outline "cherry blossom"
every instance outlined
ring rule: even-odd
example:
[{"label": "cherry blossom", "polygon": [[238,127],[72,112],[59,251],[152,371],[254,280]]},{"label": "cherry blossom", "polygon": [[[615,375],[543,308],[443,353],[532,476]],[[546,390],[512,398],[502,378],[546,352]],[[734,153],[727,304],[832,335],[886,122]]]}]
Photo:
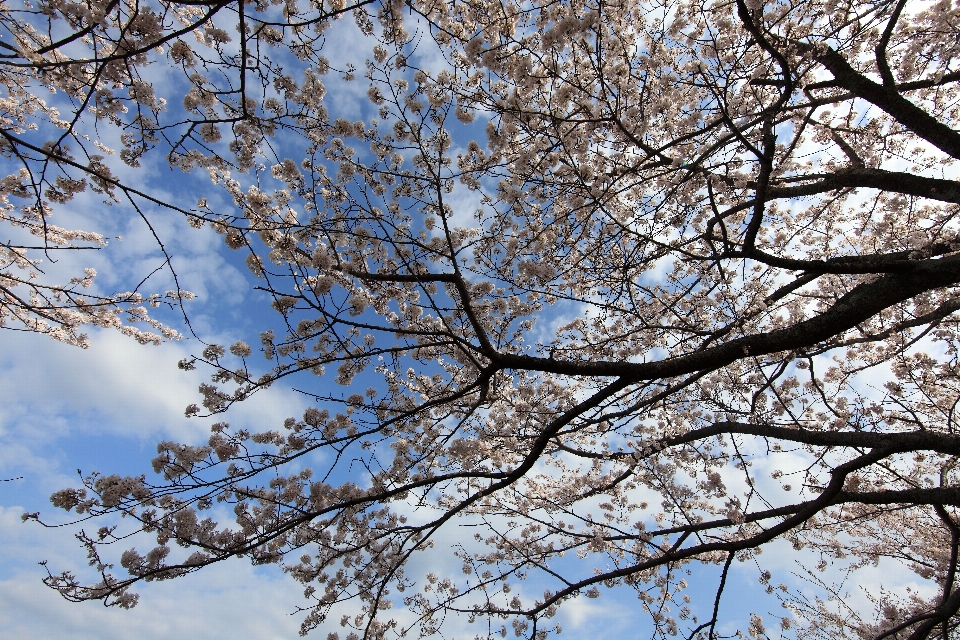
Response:
[{"label": "cherry blossom", "polygon": [[[180,365],[212,372],[187,416],[216,416],[207,445],[161,442],[151,475],[93,475],[53,497],[54,506],[113,524],[79,536],[95,576],[50,571],[46,583],[67,598],[133,607],[138,582],[176,578],[233,557],[280,566],[305,587],[303,633],[342,626],[327,637],[434,636],[451,616],[477,623],[478,636],[545,637],[562,631],[556,617],[574,598],[603,598],[611,590],[635,593],[655,637],[717,638],[733,562],[757,565],[759,583],[784,604],[779,617],[755,610],[739,634],[762,639],[780,630],[801,637],[948,637],[960,620],[957,434],[960,249],[957,215],[959,5],[953,2],[581,2],[286,2],[52,4],[5,11],[5,130],[6,156],[24,166],[4,181],[6,196],[33,199],[19,215],[39,226],[84,183],[110,197],[146,202],[152,196],[117,178],[81,135],[83,118],[124,131],[120,159],[131,167],[161,148],[175,168],[208,172],[213,192],[231,206],[164,204],[169,212],[215,228],[229,248],[248,252],[247,264],[278,315],[259,340],[209,347]],[[875,611],[858,610],[824,572],[833,563],[854,571],[883,561],[912,573],[936,595],[903,597],[878,584],[869,589]],[[316,407],[256,433],[228,426],[229,408],[287,380],[316,401]],[[772,572],[761,552],[779,543],[820,560],[808,569],[814,597]],[[338,19],[353,19],[369,52],[363,68],[324,41]],[[720,577],[710,598],[694,602],[687,584],[706,565]],[[334,112],[335,91],[359,85],[363,113]],[[40,86],[63,92],[74,111],[65,118],[36,97]],[[413,554],[445,557],[452,571],[414,572]],[[32,125],[51,130],[78,147],[32,143]],[[183,73],[181,85],[150,83],[150,64]],[[11,246],[7,259],[29,271],[29,255]],[[441,533],[459,529],[457,547],[438,545]]]}]

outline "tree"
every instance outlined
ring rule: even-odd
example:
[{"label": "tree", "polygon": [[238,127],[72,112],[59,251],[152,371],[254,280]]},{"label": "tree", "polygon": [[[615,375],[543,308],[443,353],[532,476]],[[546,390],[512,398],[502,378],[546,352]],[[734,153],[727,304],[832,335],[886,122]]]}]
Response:
[{"label": "tree", "polygon": [[[213,377],[187,415],[218,414],[280,379],[335,368],[336,384],[306,388],[318,405],[274,430],[251,434],[217,421],[206,446],[160,443],[151,476],[92,475],[52,497],[53,504],[88,517],[122,516],[157,542],[149,552],[124,551],[117,571],[106,551],[132,534],[111,524],[81,538],[100,577],[90,585],[66,571],[46,578],[65,598],[134,606],[136,582],[176,578],[237,555],[280,565],[306,587],[305,634],[342,603],[353,613],[340,621],[365,637],[386,637],[410,627],[430,636],[450,613],[487,622],[482,633],[545,637],[565,602],[633,588],[659,636],[714,637],[732,561],[755,560],[765,585],[773,578],[758,555],[781,542],[857,568],[890,558],[931,586],[934,596],[900,598],[877,585],[873,614],[845,605],[839,594],[810,601],[784,591],[784,626],[804,637],[949,638],[960,621],[957,572],[960,535],[957,326],[960,274],[957,102],[960,8],[954,2],[586,2],[514,3],[464,2],[302,3],[49,3],[4,23],[32,45],[6,46],[25,72],[23,104],[37,85],[76,86],[73,124],[87,113],[121,128],[128,163],[162,143],[175,167],[205,169],[233,201],[234,211],[216,211],[205,201],[181,212],[214,225],[229,247],[249,250],[247,261],[283,322],[259,336],[270,370],[256,372],[247,343],[210,347],[181,367],[212,366]],[[326,111],[325,84],[356,82],[354,65],[322,57],[325,32],[349,13],[373,47],[365,72],[372,117],[353,122]],[[464,574],[421,577],[406,570],[413,553],[429,550],[439,530],[462,525],[469,534],[455,553]],[[16,139],[5,150],[103,179],[102,188],[134,193],[99,169]],[[182,104],[161,101],[144,70],[150,62],[177,66],[189,77]],[[716,594],[706,602],[684,602],[685,569],[718,566]],[[205,513],[231,506],[236,523],[220,525]],[[386,610],[402,602],[414,615],[402,623]],[[548,585],[542,597],[523,593],[522,580]],[[765,636],[760,613],[744,633]]]},{"label": "tree", "polygon": [[[139,158],[164,132],[154,118],[163,107],[163,100],[154,98],[150,85],[139,80],[140,68],[148,63],[149,42],[158,48],[173,36],[159,31],[166,23],[150,9],[134,5],[119,7],[117,3],[25,2],[18,8],[5,5],[0,15],[0,33],[8,37],[0,45],[0,84],[4,92],[0,115],[0,151],[12,171],[0,181],[0,221],[8,231],[0,246],[0,328],[43,333],[61,341],[86,348],[90,343],[81,330],[86,325],[117,329],[143,343],[159,344],[162,339],[181,339],[180,333],[150,317],[147,307],[180,306],[194,295],[178,288],[161,294],[142,295],[139,290],[105,295],[82,290],[92,287],[97,270],[88,268],[67,283],[56,282],[40,264],[57,262],[57,253],[105,248],[109,242],[101,233],[60,227],[49,220],[56,208],[72,201],[76,195],[88,190],[103,197],[106,207],[125,200],[151,226],[142,208],[143,202],[192,216],[190,211],[151,196],[115,174],[108,157],[116,152],[99,139],[103,123],[116,126],[123,147],[119,156],[128,167],[139,167]],[[178,279],[162,241],[149,227],[167,260],[157,271],[167,267],[175,283]],[[71,57],[65,51],[82,43],[79,56]],[[140,329],[137,323],[147,324],[158,333]]]}]

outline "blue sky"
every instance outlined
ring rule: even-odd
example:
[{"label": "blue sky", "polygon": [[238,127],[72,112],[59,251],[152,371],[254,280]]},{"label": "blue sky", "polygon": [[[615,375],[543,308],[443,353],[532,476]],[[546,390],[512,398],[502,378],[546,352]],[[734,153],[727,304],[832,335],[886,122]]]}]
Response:
[{"label": "blue sky", "polygon": [[[160,314],[188,337],[183,341],[145,347],[114,332],[91,330],[91,349],[79,350],[27,332],[0,331],[0,478],[16,478],[0,486],[0,635],[21,638],[168,638],[174,636],[197,638],[286,638],[296,636],[301,619],[294,611],[302,601],[302,587],[273,567],[252,567],[244,560],[233,561],[172,582],[140,586],[141,602],[134,610],[105,609],[97,603],[70,604],[42,585],[44,559],[55,573],[68,568],[82,574],[87,565],[83,550],[73,537],[79,527],[98,528],[100,523],[72,524],[46,530],[35,523],[21,523],[21,513],[38,511],[50,522],[69,522],[68,515],[49,506],[50,493],[78,484],[77,470],[136,475],[148,472],[159,441],[168,440],[196,444],[206,441],[212,419],[186,419],[183,408],[198,400],[197,387],[209,372],[178,370],[177,362],[204,348],[180,322],[175,311]],[[240,338],[255,346],[258,332],[276,320],[264,296],[252,290],[253,279],[243,265],[243,253],[229,251],[212,229],[193,230],[179,217],[153,208],[147,215],[173,257],[183,287],[199,295],[187,308],[194,331],[204,343],[230,344]],[[51,276],[95,266],[101,293],[126,290],[164,261],[147,227],[123,204],[105,208],[94,194],[83,194],[57,215],[57,225],[98,230],[114,240],[100,253],[73,252],[51,266]],[[648,627],[631,592],[617,592],[564,605],[559,616],[565,638],[644,637]],[[258,431],[278,427],[286,417],[301,416],[309,401],[284,381],[231,409],[226,417],[232,425]],[[209,197],[213,209],[228,205],[221,190],[210,187],[206,177],[171,171],[159,156],[138,170],[118,167],[154,192],[191,207],[198,197]],[[781,615],[775,598],[763,596],[756,565],[734,563],[723,602],[728,615],[719,629],[727,634],[745,626],[749,610]],[[333,115],[370,112],[365,81],[344,84],[329,76],[327,101]],[[453,525],[439,535],[436,551],[414,558],[418,571],[459,572],[460,563],[449,553],[463,533]],[[329,46],[352,54],[361,68],[364,52],[357,29],[343,20],[328,34]],[[763,555],[764,567],[775,569],[773,582],[799,583],[790,577],[798,554],[774,544]],[[703,604],[711,604],[718,568],[694,568],[689,595]],[[471,637],[478,632],[462,620],[448,620],[447,637]],[[169,274],[161,271],[144,285],[145,292],[162,291],[173,286]],[[867,586],[889,567],[867,568],[858,580]],[[905,573],[898,587],[919,586]],[[472,196],[455,193],[467,211]],[[543,585],[525,584],[522,588],[534,594]],[[777,625],[767,619],[772,638]],[[317,630],[311,636],[325,638],[325,630]],[[327,380],[306,384],[334,386]]]}]

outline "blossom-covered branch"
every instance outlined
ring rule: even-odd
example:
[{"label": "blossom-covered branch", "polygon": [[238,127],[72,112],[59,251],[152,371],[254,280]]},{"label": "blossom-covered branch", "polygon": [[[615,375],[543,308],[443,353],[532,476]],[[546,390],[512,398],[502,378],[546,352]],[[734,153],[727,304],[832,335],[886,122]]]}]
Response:
[{"label": "blossom-covered branch", "polygon": [[[960,8],[954,3],[705,2],[406,2],[377,3],[211,3],[108,6],[104,26],[72,5],[53,10],[67,21],[92,53],[76,56],[44,40],[35,63],[77,83],[68,133],[88,114],[123,129],[128,165],[158,146],[179,169],[204,169],[233,208],[216,212],[205,198],[190,214],[240,251],[278,316],[260,335],[261,369],[248,343],[210,347],[180,366],[213,371],[187,416],[218,415],[284,379],[317,402],[302,415],[256,434],[216,421],[206,445],[160,443],[151,476],[93,475],[52,497],[57,507],[110,522],[95,535],[78,534],[99,577],[50,572],[46,582],[69,599],[133,606],[137,582],[175,578],[236,556],[280,565],[305,587],[303,633],[335,623],[367,638],[437,633],[448,614],[486,623],[482,633],[542,638],[561,629],[555,618],[572,599],[631,590],[650,617],[650,637],[714,638],[723,620],[727,574],[733,561],[756,561],[760,583],[787,607],[776,623],[800,637],[916,638],[950,634],[960,621],[958,586],[958,321],[960,272],[956,143]],[[854,570],[884,560],[915,573],[934,596],[897,598],[878,584],[872,612],[847,603],[822,575],[831,560]],[[808,575],[817,596],[773,580],[759,554],[779,542],[821,559]],[[350,14],[370,53],[362,73],[344,52],[324,52],[324,37]],[[185,92],[164,104],[139,73],[148,61],[186,70]],[[11,154],[64,171],[84,170],[63,151],[10,142]],[[367,91],[362,113],[339,113],[328,95],[362,82]],[[709,599],[692,601],[685,575],[698,570],[719,580]],[[766,638],[764,611],[755,611],[741,633]],[[415,553],[448,559],[423,575],[410,560]],[[105,193],[133,193],[97,169]],[[469,534],[443,549],[443,533],[458,527]],[[146,553],[129,547],[132,535],[152,539]],[[42,193],[56,185],[44,178],[29,183]]]}]

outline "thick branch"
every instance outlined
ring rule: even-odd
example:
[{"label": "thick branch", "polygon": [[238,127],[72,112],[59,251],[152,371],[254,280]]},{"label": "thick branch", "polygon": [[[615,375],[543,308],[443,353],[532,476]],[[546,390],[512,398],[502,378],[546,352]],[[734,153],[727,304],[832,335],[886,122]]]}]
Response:
[{"label": "thick branch", "polygon": [[960,284],[960,256],[952,255],[944,258],[917,261],[909,272],[889,274],[856,286],[824,313],[786,328],[742,337],[712,348],[660,361],[645,363],[598,361],[567,362],[525,355],[499,354],[495,359],[502,367],[580,376],[623,376],[636,381],[669,378],[702,370],[712,370],[731,364],[747,355],[756,356],[808,347],[835,337],[867,320],[884,309],[906,301],[921,293]]},{"label": "thick branch", "polygon": [[855,70],[842,55],[828,46],[797,43],[801,48],[812,52],[817,60],[832,73],[838,85],[848,90],[856,96],[873,104],[891,116],[899,123],[951,157],[960,159],[960,134],[912,103],[891,87],[886,87],[870,80]]},{"label": "thick branch", "polygon": [[796,186],[771,188],[767,192],[767,199],[792,198],[813,195],[846,188],[871,188],[886,192],[901,193],[951,203],[960,204],[960,185],[956,181],[924,177],[906,173],[864,168],[854,168],[834,173],[814,182]]}]

